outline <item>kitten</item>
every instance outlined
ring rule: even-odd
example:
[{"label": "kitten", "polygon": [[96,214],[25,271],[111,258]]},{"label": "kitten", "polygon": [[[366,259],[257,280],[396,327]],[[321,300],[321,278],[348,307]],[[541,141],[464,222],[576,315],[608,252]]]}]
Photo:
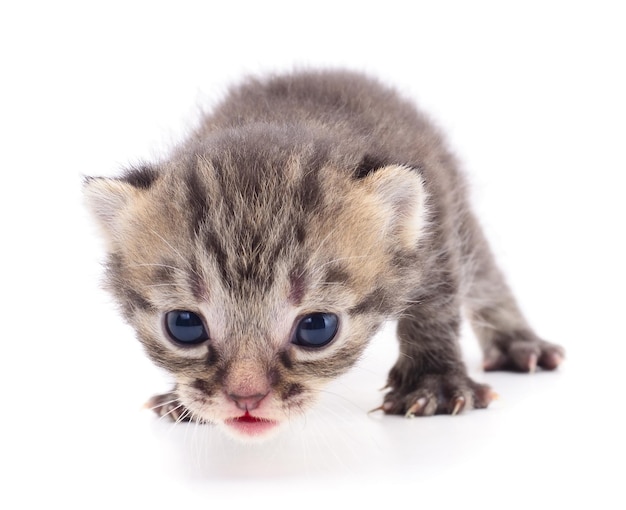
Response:
[{"label": "kitten", "polygon": [[388,392],[380,409],[389,414],[427,416],[487,407],[494,396],[489,387],[469,379],[457,344],[463,307],[484,350],[484,370],[534,371],[538,367],[554,370],[564,358],[562,347],[541,340],[526,322],[496,265],[483,234],[469,206],[464,179],[438,132],[414,106],[390,89],[357,73],[307,72],[245,81],[224,99],[193,134],[164,161],[131,169],[119,178],[86,178],[85,197],[108,242],[107,286],[117,299],[126,320],[134,327],[150,358],[173,375],[177,384],[170,393],[153,397],[149,404],[162,416],[214,423],[241,440],[268,437],[293,416],[308,410],[324,385],[352,367],[384,320],[397,318],[400,355],[387,378]]}]

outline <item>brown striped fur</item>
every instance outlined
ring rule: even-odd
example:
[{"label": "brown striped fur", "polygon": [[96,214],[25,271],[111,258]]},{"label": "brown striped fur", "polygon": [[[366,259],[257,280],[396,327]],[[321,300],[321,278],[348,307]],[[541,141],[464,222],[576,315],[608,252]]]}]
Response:
[{"label": "brown striped fur", "polygon": [[[468,379],[457,344],[462,306],[466,309],[484,349],[486,369],[532,370],[537,365],[555,369],[564,354],[560,348],[538,339],[522,317],[467,203],[465,181],[439,133],[411,103],[373,80],[350,72],[308,72],[248,80],[234,89],[204,120],[198,129],[164,161],[130,170],[119,178],[87,178],[85,188],[88,204],[102,227],[109,249],[107,283],[152,360],[176,376],[177,385],[169,400],[183,405],[172,415],[219,423],[236,414],[228,396],[232,391],[269,391],[261,410],[262,417],[282,422],[310,406],[322,385],[351,368],[384,319],[398,318],[401,356],[389,375],[389,392],[382,407],[385,412],[412,415],[446,413],[489,405],[490,390]],[[290,343],[295,321],[305,313],[331,311],[341,318],[338,336],[325,348],[311,351]],[[181,308],[203,316],[211,339],[200,346],[182,348],[169,340],[162,329],[164,313]],[[174,409],[162,396],[155,400],[159,409]]]}]

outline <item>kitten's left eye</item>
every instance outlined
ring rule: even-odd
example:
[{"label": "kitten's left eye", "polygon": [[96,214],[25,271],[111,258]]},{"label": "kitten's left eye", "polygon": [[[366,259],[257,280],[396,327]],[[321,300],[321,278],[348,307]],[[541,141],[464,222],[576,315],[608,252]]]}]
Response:
[{"label": "kitten's left eye", "polygon": [[171,339],[178,343],[188,345],[198,344],[208,340],[209,337],[201,317],[194,312],[182,310],[175,310],[167,313],[165,317],[165,328]]},{"label": "kitten's left eye", "polygon": [[296,328],[292,343],[300,346],[316,348],[324,347],[332,341],[336,334],[338,329],[338,319],[337,315],[330,313],[320,313],[308,314],[300,320]]}]

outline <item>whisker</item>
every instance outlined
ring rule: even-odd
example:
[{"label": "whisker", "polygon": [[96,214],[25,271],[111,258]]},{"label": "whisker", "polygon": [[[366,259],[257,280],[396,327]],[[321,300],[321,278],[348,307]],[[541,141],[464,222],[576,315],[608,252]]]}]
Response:
[{"label": "whisker", "polygon": [[177,284],[173,283],[160,283],[162,284],[158,284],[146,285],[147,288],[158,287],[168,287],[166,286],[177,288],[178,286]]},{"label": "whisker", "polygon": [[182,407],[183,407],[183,404],[181,402],[179,405],[173,408],[166,413],[160,416],[159,419],[160,420],[164,418]]},{"label": "whisker", "polygon": [[[322,240],[310,256],[309,259],[313,260],[324,246],[326,243],[335,232],[339,229],[339,225],[338,225],[328,233]],[[300,274],[299,277],[303,276],[304,273],[306,269],[303,268],[303,269]]]},{"label": "whisker", "polygon": [[170,265],[165,264],[153,263],[139,263],[137,264],[131,264],[127,267],[160,267],[170,269],[175,271],[179,271],[182,275],[187,275],[187,273],[182,269],[178,267]]},{"label": "whisker", "polygon": [[327,265],[332,264],[336,262],[348,260],[357,259],[367,258],[369,256],[367,255],[360,255],[362,256],[358,256],[342,257],[333,259],[319,266],[317,269],[321,269]]},{"label": "whisker", "polygon": [[[200,447],[194,448],[196,459],[196,464],[198,468],[202,467],[204,460],[204,456],[201,454],[206,451],[206,444],[205,440],[206,436],[205,434],[201,434],[202,441]],[[191,420],[195,422],[192,434],[192,440],[197,442],[198,434],[198,430],[199,426],[203,423],[200,417],[196,416],[195,412],[192,412]]]},{"label": "whisker", "polygon": [[339,393],[334,392],[327,389],[320,389],[319,392],[331,395],[335,397],[339,397],[342,401],[349,403],[353,408],[363,412],[365,412],[366,411],[353,402],[347,397],[346,396]]},{"label": "whisker", "polygon": [[310,258],[313,259],[323,247],[328,239],[338,230],[339,226],[340,225],[338,225],[327,234],[322,240],[313,253]]},{"label": "whisker", "polygon": [[412,356],[404,352],[400,351],[398,352],[399,356],[404,356],[406,358],[412,360],[410,361],[415,361],[415,358]]},{"label": "whisker", "polygon": [[191,412],[187,407],[179,416],[175,421],[175,423],[180,423],[184,421],[188,417]]},{"label": "whisker", "polygon": [[201,278],[201,276],[193,267],[189,260],[185,257],[175,248],[162,236],[158,232],[153,229],[150,229],[151,232],[162,240],[175,254],[179,256],[179,257],[195,275]]},{"label": "whisker", "polygon": [[146,409],[154,411],[155,410],[159,408],[175,402],[179,400],[176,398],[172,398],[174,399],[164,402],[160,403],[154,406],[147,408]]},{"label": "whisker", "polygon": [[[331,443],[329,439],[327,434],[322,433],[317,435],[325,447],[324,450],[328,451],[333,456],[335,460],[342,469],[349,472],[353,471],[350,467],[339,455],[336,450]],[[323,416],[320,417],[324,420]]]}]

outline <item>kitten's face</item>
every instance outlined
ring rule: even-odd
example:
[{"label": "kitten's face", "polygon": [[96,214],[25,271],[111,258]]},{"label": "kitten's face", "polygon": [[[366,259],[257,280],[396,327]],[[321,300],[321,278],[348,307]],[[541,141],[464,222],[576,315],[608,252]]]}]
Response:
[{"label": "kitten's face", "polygon": [[103,227],[109,245],[108,284],[153,361],[176,377],[178,398],[196,419],[218,424],[233,436],[246,439],[267,437],[281,425],[312,406],[320,389],[354,364],[382,320],[400,310],[415,280],[413,262],[421,229],[424,195],[418,175],[402,167],[386,167],[358,180],[347,170],[304,151],[270,154],[258,161],[258,149],[241,147],[238,152],[210,151],[159,167],[131,172],[121,179],[88,179],[86,187],[88,201]]}]

